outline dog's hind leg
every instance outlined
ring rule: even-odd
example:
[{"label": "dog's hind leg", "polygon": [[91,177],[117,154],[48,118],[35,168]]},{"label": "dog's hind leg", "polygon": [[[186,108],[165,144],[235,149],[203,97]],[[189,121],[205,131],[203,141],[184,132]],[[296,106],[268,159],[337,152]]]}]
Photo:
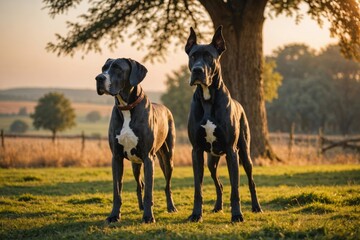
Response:
[{"label": "dog's hind leg", "polygon": [[253,177],[252,170],[253,166],[252,161],[250,155],[250,135],[249,128],[245,114],[244,113],[240,121],[240,133],[238,146],[239,148],[239,156],[241,160],[242,164],[247,176],[248,180],[249,188],[251,195],[252,207],[252,211],[255,212],[262,212],[262,210],[258,200],[256,190],[256,186]]},{"label": "dog's hind leg", "polygon": [[222,211],[223,207],[223,202],[222,198],[223,192],[223,186],[219,179],[217,171],[219,161],[220,157],[211,155],[212,154],[208,154],[208,168],[210,172],[215,185],[217,197],[216,202],[214,206],[213,212],[217,212]]},{"label": "dog's hind leg", "polygon": [[175,138],[174,133],[172,130],[174,128],[170,128],[168,134],[168,135],[164,143],[157,153],[157,156],[159,160],[160,166],[164,175],[166,182],[165,192],[167,201],[167,208],[168,212],[177,212],[177,210],[174,204],[172,196],[171,187],[171,180],[173,169],[173,163],[174,143],[175,141],[174,136]]},{"label": "dog's hind leg", "polygon": [[143,204],[142,198],[142,194],[144,187],[144,183],[142,180],[140,175],[142,164],[132,163],[133,174],[137,184],[137,189],[136,189],[138,201],[139,209],[142,210],[144,209]]}]

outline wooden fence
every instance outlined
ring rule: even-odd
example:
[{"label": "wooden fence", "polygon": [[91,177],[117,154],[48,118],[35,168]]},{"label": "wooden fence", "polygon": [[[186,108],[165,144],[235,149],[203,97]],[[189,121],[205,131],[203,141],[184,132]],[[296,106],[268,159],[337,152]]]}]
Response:
[{"label": "wooden fence", "polygon": [[329,150],[337,147],[341,147],[343,149],[350,149],[360,153],[360,137],[350,138],[340,138],[339,136],[333,137],[329,136],[325,137],[323,133],[322,129],[319,129],[318,135],[312,135],[310,138],[309,135],[296,135],[296,137],[294,133],[295,125],[292,125],[289,135],[288,146],[288,158],[290,159],[292,151],[293,146],[302,142],[307,142],[308,144],[312,144],[317,147],[317,151],[319,156],[320,156]]},{"label": "wooden fence", "polygon": [[[317,147],[317,151],[319,155],[323,154],[327,151],[336,147],[341,147],[344,149],[349,149],[354,150],[360,153],[360,137],[352,138],[343,138],[341,139],[328,136],[326,138],[320,128],[318,135],[298,134],[295,135],[295,127],[293,124],[288,135],[282,135],[281,139],[282,138],[286,138],[288,142],[288,158],[290,159],[292,152],[293,146],[296,144],[306,143],[307,144],[311,144]],[[1,130],[1,147],[5,149],[5,138],[22,138],[45,139],[52,139],[52,136],[46,135],[40,135],[6,134],[5,135],[4,130]],[[92,136],[86,136],[83,131],[80,135],[57,136],[56,139],[80,139],[81,141],[82,151],[85,147],[86,140],[97,140],[99,141],[108,139],[108,137]],[[270,140],[273,140],[277,137],[272,137],[270,134]],[[179,136],[181,139],[186,137],[184,136]],[[188,142],[183,139],[182,142]]]},{"label": "wooden fence", "polygon": [[[47,139],[51,140],[54,138],[51,136],[47,135],[21,134],[5,134],[3,128],[0,133],[1,141],[1,146],[4,150],[5,146],[5,138],[21,138],[40,139]],[[82,152],[84,149],[86,140],[95,140],[99,141],[108,139],[108,137],[92,136],[86,136],[84,132],[80,133],[82,134],[76,135],[75,135],[56,136],[56,139],[80,139],[81,141],[81,146]]]}]

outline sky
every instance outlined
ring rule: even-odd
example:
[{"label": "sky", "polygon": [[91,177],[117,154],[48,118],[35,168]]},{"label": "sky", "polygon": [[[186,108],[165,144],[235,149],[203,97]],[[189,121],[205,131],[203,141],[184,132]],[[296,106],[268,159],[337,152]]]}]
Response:
[{"label": "sky", "polygon": [[[74,57],[64,56],[58,57],[53,53],[45,51],[45,47],[48,42],[55,41],[55,33],[66,34],[66,20],[75,21],[77,14],[85,12],[86,8],[71,11],[67,14],[58,16],[53,19],[48,15],[47,10],[42,9],[44,6],[41,0],[0,0],[0,55],[0,89],[5,89],[17,87],[40,87],[63,88],[95,89],[95,76],[100,73],[101,68],[107,58],[129,57],[143,63],[148,70],[147,76],[141,84],[146,91],[165,91],[166,76],[187,63],[187,55],[183,50],[183,46],[169,50],[165,63],[154,62],[156,63],[143,62],[144,52],[138,51],[127,42],[120,43],[115,51],[111,52],[104,47],[102,53],[89,53],[82,58],[83,52],[78,52]],[[264,24],[263,38],[264,42],[264,54],[269,55],[276,49],[290,43],[304,43],[317,50],[322,48],[331,43],[336,43],[336,39],[330,38],[328,22],[321,28],[312,20],[305,15],[300,24],[295,24],[294,18],[282,16],[272,19],[267,18]]]}]

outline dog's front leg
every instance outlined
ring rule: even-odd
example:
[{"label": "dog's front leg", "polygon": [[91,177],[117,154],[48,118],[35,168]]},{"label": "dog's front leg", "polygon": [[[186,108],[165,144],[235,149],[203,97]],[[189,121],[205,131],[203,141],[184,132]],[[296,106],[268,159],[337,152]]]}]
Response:
[{"label": "dog's front leg", "polygon": [[203,151],[199,149],[194,149],[193,147],[192,154],[192,160],[194,179],[194,202],[193,211],[191,215],[189,216],[188,220],[192,222],[201,222],[202,220],[202,215],[203,211],[202,210],[203,201],[202,192],[203,179],[204,169],[204,160]]},{"label": "dog's front leg", "polygon": [[230,149],[226,151],[226,158],[228,169],[230,179],[231,187],[231,195],[230,199],[231,203],[231,210],[232,216],[231,221],[234,222],[242,222],[243,220],[243,216],[241,212],[240,202],[239,187],[239,161],[238,150]]},{"label": "dog's front leg", "polygon": [[153,213],[153,192],[154,172],[154,156],[151,157],[149,156],[144,159],[144,175],[145,183],[144,204],[143,222],[146,223],[151,223],[155,222],[155,219]]},{"label": "dog's front leg", "polygon": [[113,206],[112,211],[109,217],[106,219],[108,223],[120,221],[121,215],[120,210],[122,203],[121,196],[123,181],[123,158],[117,157],[118,156],[113,156],[112,161],[112,165],[113,185]]}]

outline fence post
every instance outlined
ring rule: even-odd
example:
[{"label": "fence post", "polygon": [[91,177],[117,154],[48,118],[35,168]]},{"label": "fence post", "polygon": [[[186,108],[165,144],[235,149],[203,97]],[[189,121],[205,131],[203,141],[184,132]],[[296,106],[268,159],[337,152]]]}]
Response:
[{"label": "fence post", "polygon": [[102,139],[100,135],[99,138],[98,147],[101,148],[101,145]]},{"label": "fence post", "polygon": [[318,157],[322,156],[323,140],[323,129],[320,127],[318,131],[318,147],[317,151]]},{"label": "fence post", "polygon": [[289,136],[288,152],[288,160],[290,160],[292,151],[292,148],[294,144],[294,133],[295,129],[295,125],[294,121],[291,125]]},{"label": "fence post", "polygon": [[83,154],[85,147],[85,135],[83,130],[81,136],[82,142],[82,146],[81,151]]},{"label": "fence post", "polygon": [[5,144],[4,135],[4,131],[5,130],[1,129],[1,145],[4,150],[5,148]]}]

